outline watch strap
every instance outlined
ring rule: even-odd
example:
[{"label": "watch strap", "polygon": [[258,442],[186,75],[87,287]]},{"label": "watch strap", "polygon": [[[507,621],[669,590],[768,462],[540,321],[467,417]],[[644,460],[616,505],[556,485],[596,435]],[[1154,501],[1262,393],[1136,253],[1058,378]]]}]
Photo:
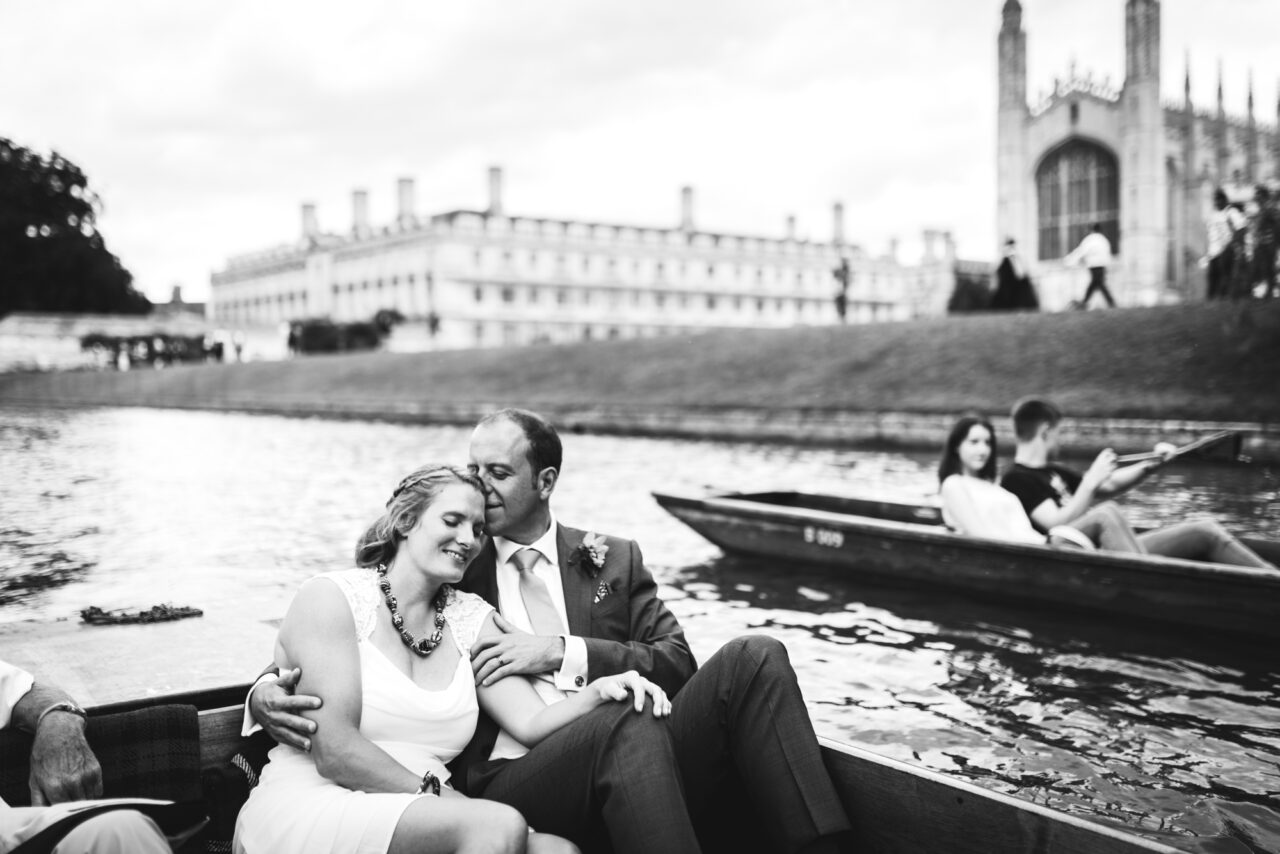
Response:
[{"label": "watch strap", "polygon": [[45,717],[54,712],[63,712],[73,714],[87,720],[87,712],[81,707],[70,701],[59,701],[48,706],[38,715],[35,725],[35,729],[38,730]]}]

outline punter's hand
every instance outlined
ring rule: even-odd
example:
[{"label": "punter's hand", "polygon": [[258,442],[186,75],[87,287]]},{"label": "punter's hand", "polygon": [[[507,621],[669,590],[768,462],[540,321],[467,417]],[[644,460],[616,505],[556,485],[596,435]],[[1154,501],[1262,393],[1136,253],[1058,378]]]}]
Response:
[{"label": "punter's hand", "polygon": [[642,677],[633,669],[620,674],[598,678],[588,685],[587,690],[595,692],[602,701],[624,702],[631,696],[635,712],[642,712],[646,697],[652,698],[653,713],[655,717],[665,717],[671,713],[671,702],[661,687]]},{"label": "punter's hand", "polygon": [[300,715],[304,712],[320,708],[323,702],[318,696],[294,694],[301,674],[300,667],[282,671],[276,682],[264,682],[253,689],[249,701],[251,716],[279,743],[287,744],[303,751],[310,751],[311,745],[310,737],[316,730],[317,724],[313,721]]},{"label": "punter's hand", "polygon": [[1157,442],[1153,449],[1154,453],[1158,454],[1162,463],[1170,460],[1176,455],[1177,447],[1171,443],[1165,442]]},{"label": "punter's hand", "polygon": [[1116,454],[1113,449],[1108,448],[1100,452],[1082,478],[1082,488],[1086,487],[1095,490],[1117,469]]},{"label": "punter's hand", "polygon": [[493,621],[502,634],[479,639],[473,646],[471,655],[473,671],[477,686],[487,687],[508,676],[518,674],[533,675],[558,670],[563,662],[565,647],[563,638],[559,636],[540,636],[520,631],[499,614],[495,612]]},{"label": "punter's hand", "polygon": [[77,715],[53,711],[40,722],[31,748],[29,785],[31,804],[37,806],[73,801],[100,798],[102,793],[102,778],[100,765],[85,739],[85,720]]}]

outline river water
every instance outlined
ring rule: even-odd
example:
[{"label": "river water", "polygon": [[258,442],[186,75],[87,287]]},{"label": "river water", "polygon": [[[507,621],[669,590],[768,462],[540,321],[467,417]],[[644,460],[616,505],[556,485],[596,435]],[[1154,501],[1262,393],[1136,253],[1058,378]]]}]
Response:
[{"label": "river water", "polygon": [[[700,660],[737,634],[766,631],[786,643],[820,733],[1055,808],[1135,828],[1193,851],[1280,851],[1280,656],[1271,648],[1093,618],[990,605],[931,590],[883,589],[835,577],[834,573],[729,558],[657,507],[649,492],[789,488],[917,500],[935,490],[932,454],[814,449],[760,444],[565,435],[565,467],[556,492],[555,511],[568,524],[637,539]],[[251,604],[259,611],[282,616],[297,583],[315,573],[348,565],[355,539],[402,475],[426,460],[464,461],[469,429],[144,409],[0,409],[0,623],[73,619],[84,606],[144,607],[161,602],[197,605],[209,612]],[[1266,466],[1185,464],[1173,467],[1124,500],[1136,522],[1153,525],[1195,510],[1212,513],[1238,532],[1280,538],[1280,471]],[[243,661],[244,678],[256,673],[270,650]],[[201,654],[180,644],[168,651],[176,660]]]}]

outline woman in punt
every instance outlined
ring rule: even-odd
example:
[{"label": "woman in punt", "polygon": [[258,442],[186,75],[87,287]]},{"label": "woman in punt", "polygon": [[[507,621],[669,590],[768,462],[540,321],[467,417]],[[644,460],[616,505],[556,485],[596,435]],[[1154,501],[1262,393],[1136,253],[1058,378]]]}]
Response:
[{"label": "woman in punt", "polygon": [[479,705],[518,740],[531,745],[602,703],[651,696],[654,715],[668,715],[671,705],[662,690],[633,672],[602,678],[562,702],[546,706],[525,678],[510,678],[476,689],[468,655],[476,640],[497,632],[491,607],[479,597],[452,589],[483,544],[484,504],[481,482],[463,470],[437,464],[413,472],[397,486],[383,514],[357,542],[355,568],[323,574],[304,582],[285,617],[276,642],[275,661],[283,669],[301,667],[300,690],[322,697],[309,754],[283,743],[273,749],[260,781],[237,819],[235,850],[276,854],[331,852],[443,854],[476,851],[556,853],[578,851],[568,840],[530,831],[517,810],[495,802],[468,798],[450,788],[447,765],[474,735]]},{"label": "woman in punt", "polygon": [[[1119,507],[1110,501],[1095,505],[1069,525],[1050,528],[1047,537],[1036,530],[1017,496],[995,483],[997,449],[994,429],[989,420],[977,415],[962,416],[949,434],[938,469],[943,517],[948,527],[960,533],[1005,541],[1076,546],[1087,549],[1146,554],[1275,570],[1274,566],[1251,550],[1213,519],[1192,520],[1137,534]],[[1080,489],[1092,492],[1114,470],[1114,455],[1101,454],[1082,477]]]},{"label": "woman in punt", "polygon": [[[954,531],[968,535],[1021,543],[1066,545],[1090,549],[1145,553],[1145,549],[1116,505],[1110,501],[1096,506],[1069,526],[1054,527],[1047,536],[1036,531],[1017,497],[996,483],[997,446],[994,429],[989,420],[977,415],[964,415],[954,425],[945,444],[938,471],[944,523]],[[1106,476],[1091,468],[1085,478]]]}]

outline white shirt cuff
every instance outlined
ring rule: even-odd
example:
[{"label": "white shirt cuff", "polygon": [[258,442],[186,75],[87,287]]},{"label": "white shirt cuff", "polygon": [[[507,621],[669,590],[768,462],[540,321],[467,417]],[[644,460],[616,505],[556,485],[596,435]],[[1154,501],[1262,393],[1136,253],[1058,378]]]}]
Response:
[{"label": "white shirt cuff", "polygon": [[562,665],[555,673],[554,681],[556,688],[562,691],[572,692],[580,690],[586,685],[588,668],[587,652],[585,641],[580,637],[569,635],[562,635],[565,647]]},{"label": "white shirt cuff", "polygon": [[258,677],[247,693],[244,705],[244,711],[241,734],[242,737],[248,737],[264,729],[252,716],[250,702],[253,692],[257,687],[265,682],[274,682],[278,680],[278,673],[267,672]]},{"label": "white shirt cuff", "polygon": [[15,666],[0,661],[0,728],[7,728],[10,724],[13,709],[18,703],[32,688],[34,681],[31,674]]}]

